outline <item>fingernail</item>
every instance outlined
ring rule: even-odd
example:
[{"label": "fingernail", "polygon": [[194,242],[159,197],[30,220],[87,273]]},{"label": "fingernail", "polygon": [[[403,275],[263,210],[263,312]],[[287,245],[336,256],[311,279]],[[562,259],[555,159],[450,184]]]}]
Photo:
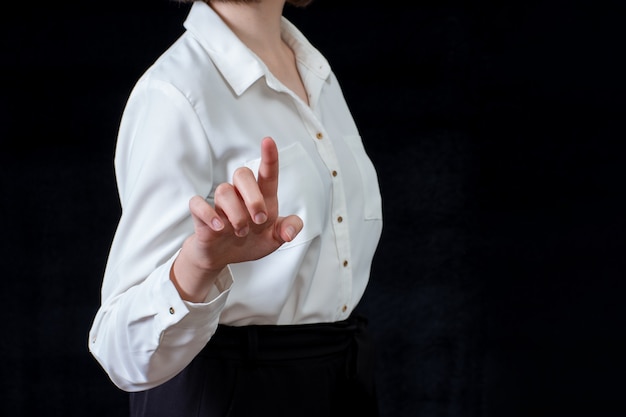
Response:
[{"label": "fingernail", "polygon": [[264,213],[259,213],[255,215],[254,220],[256,224],[261,224],[265,223],[267,219],[267,215]]},{"label": "fingernail", "polygon": [[247,236],[249,229],[247,226],[235,232],[235,234],[239,237],[243,237]]},{"label": "fingernail", "polygon": [[211,224],[214,230],[218,231],[223,229],[224,225],[222,221],[218,218],[214,218],[211,220]]},{"label": "fingernail", "polygon": [[296,232],[294,227],[290,226],[288,226],[285,230],[285,232],[287,235],[289,239],[289,241],[293,240],[293,239],[295,236]]}]

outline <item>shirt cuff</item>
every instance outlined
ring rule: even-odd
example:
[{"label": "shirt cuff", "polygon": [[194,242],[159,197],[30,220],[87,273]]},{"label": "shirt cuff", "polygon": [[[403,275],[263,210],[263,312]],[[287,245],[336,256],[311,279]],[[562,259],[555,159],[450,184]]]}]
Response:
[{"label": "shirt cuff", "polygon": [[203,303],[194,303],[182,299],[170,277],[170,270],[178,252],[171,259],[159,267],[158,288],[153,293],[157,296],[155,300],[157,315],[161,328],[166,329],[172,326],[183,328],[199,328],[216,323],[224,307],[233,283],[233,277],[229,267],[225,268],[221,271]]},{"label": "shirt cuff", "polygon": [[184,300],[182,300],[187,309],[188,314],[183,320],[185,326],[190,326],[195,327],[207,322],[207,316],[211,317],[215,315],[219,315],[225,306],[227,298],[233,283],[233,278],[229,268],[224,268],[220,273],[217,278],[207,297],[203,303],[195,303]]}]

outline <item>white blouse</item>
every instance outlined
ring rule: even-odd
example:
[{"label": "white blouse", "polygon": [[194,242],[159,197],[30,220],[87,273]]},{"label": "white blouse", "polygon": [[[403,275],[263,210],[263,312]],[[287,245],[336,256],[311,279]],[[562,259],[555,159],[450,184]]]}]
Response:
[{"label": "white blouse", "polygon": [[[295,324],[338,321],[347,318],[364,293],[382,227],[381,200],[376,173],[365,151],[339,85],[326,60],[289,21],[283,18],[283,37],[296,53],[298,69],[309,96],[309,106],[283,85],[239,39],[206,3],[195,1],[184,24],[186,31],[142,76],[131,93],[121,120],[115,158],[115,167],[122,212],[108,258],[102,286],[102,302],[90,330],[89,349],[118,388],[128,391],[144,390],[163,383],[181,371],[207,343],[219,323],[231,325],[264,324]],[[296,238],[261,260],[228,265],[204,303],[192,303],[182,300],[168,275],[183,242],[194,230],[187,203],[196,194],[211,198],[218,183],[230,182],[236,168],[246,165],[256,172],[260,159],[260,142],[264,136],[272,136],[279,147],[279,215],[298,214],[305,226]]]}]

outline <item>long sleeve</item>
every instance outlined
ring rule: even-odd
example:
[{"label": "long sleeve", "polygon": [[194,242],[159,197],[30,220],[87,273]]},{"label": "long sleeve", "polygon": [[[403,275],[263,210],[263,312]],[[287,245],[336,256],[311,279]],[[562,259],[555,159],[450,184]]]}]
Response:
[{"label": "long sleeve", "polygon": [[89,349],[119,388],[129,391],[143,390],[157,385],[172,377],[185,367],[207,342],[215,331],[232,282],[230,271],[225,269],[204,304],[185,303],[179,296],[169,277],[171,266],[183,242],[194,230],[188,207],[189,200],[194,194],[208,195],[213,184],[212,171],[212,157],[206,135],[191,105],[181,93],[169,84],[145,77],[139,81],[128,102],[121,123],[116,151],[115,164],[122,213],[109,255],[102,287],[102,304],[97,313],[90,332]]}]

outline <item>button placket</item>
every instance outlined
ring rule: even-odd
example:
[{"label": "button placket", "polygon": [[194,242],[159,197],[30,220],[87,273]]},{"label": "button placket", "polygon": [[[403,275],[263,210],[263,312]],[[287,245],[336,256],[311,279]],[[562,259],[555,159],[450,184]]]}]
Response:
[{"label": "button placket", "polygon": [[339,318],[343,318],[351,303],[352,285],[352,268],[348,266],[351,254],[349,236],[349,226],[346,217],[346,198],[343,185],[338,170],[338,161],[333,142],[322,128],[314,115],[307,109],[303,109],[307,116],[308,122],[306,127],[315,143],[319,155],[328,169],[332,179],[332,202],[331,213],[333,213],[333,226],[338,265],[340,269],[337,279],[338,298],[337,313]]}]

